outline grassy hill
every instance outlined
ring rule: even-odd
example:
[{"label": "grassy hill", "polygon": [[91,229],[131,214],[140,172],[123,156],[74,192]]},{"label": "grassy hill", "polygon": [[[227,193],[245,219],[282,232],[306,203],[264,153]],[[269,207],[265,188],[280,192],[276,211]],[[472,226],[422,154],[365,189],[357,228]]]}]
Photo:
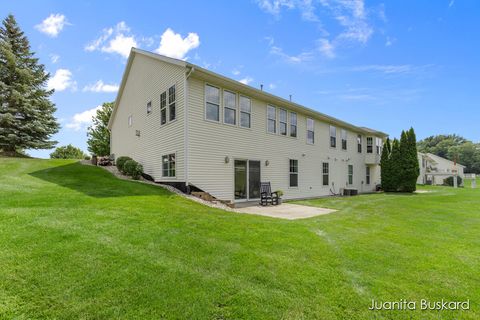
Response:
[{"label": "grassy hill", "polygon": [[[74,319],[78,318],[111,319],[240,319],[399,319],[480,318],[480,286],[480,189],[425,188],[431,193],[408,195],[366,195],[345,199],[332,198],[302,202],[306,204],[337,208],[339,212],[306,220],[289,221],[227,212],[203,206],[154,186],[117,179],[101,168],[86,166],[66,160],[0,159],[0,319]],[[429,299],[435,301],[470,299],[470,311],[368,311],[372,300],[388,301]]]}]

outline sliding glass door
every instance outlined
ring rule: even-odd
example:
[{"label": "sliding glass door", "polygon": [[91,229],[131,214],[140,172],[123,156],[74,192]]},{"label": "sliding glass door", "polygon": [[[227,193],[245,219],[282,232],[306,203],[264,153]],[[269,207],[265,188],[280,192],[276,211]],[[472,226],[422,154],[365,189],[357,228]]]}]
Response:
[{"label": "sliding glass door", "polygon": [[260,198],[260,161],[246,160],[234,160],[234,186],[235,200],[249,200],[256,199]]}]

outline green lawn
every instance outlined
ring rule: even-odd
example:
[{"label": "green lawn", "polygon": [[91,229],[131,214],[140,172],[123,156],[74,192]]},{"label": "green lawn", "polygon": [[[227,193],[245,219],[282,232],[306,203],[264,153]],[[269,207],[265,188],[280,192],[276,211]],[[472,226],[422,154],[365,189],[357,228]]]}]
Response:
[{"label": "green lawn", "polygon": [[[117,179],[102,169],[62,160],[4,159],[0,160],[0,319],[252,319],[480,319],[480,189],[433,187],[426,188],[430,193],[410,195],[373,194],[349,198],[330,198],[300,202],[305,204],[340,209],[335,213],[310,219],[291,221],[225,212],[200,205],[153,186]],[[368,311],[372,299],[383,301],[404,299],[417,300],[470,300],[471,311]]]}]

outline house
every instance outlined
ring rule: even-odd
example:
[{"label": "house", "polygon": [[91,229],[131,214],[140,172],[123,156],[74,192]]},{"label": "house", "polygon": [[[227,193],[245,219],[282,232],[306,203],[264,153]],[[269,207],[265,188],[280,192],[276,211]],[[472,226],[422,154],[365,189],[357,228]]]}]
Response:
[{"label": "house", "polygon": [[218,199],[231,202],[259,199],[260,182],[271,182],[272,190],[283,190],[285,199],[316,197],[337,194],[346,188],[355,189],[360,193],[373,191],[380,182],[380,154],[385,133],[348,123],[215,73],[188,62],[167,57],[133,48],[130,54],[109,124],[111,132],[111,151],[114,156],[129,156],[142,164],[145,172],[157,182],[169,184],[185,191],[201,190]]},{"label": "house", "polygon": [[456,174],[458,176],[462,178],[462,184],[465,177],[464,170],[465,166],[462,165],[449,160],[430,153],[424,153],[418,152],[418,158],[420,170],[420,174],[417,180],[417,184],[423,184],[442,185],[445,179]]}]

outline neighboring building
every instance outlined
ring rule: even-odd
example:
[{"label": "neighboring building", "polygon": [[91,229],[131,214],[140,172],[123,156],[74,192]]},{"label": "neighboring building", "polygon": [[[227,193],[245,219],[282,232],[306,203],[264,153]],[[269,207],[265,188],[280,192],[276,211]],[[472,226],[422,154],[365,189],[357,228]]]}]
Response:
[{"label": "neighboring building", "polygon": [[418,158],[420,169],[420,174],[417,180],[417,184],[423,184],[442,185],[445,179],[456,174],[462,178],[462,184],[465,177],[464,172],[465,166],[435,155],[430,153],[422,153],[418,152]]},{"label": "neighboring building", "polygon": [[356,189],[360,192],[372,192],[380,181],[379,163],[383,140],[387,135],[381,132],[362,127],[358,127],[225,77],[184,61],[174,59],[132,48],[109,125],[111,132],[111,149],[114,156],[129,156],[141,163],[146,174],[150,175],[155,181],[174,185],[181,189],[200,189],[221,200],[230,201],[243,201],[258,199],[260,181],[271,182],[272,190],[283,190],[285,199],[325,196],[340,192],[342,188]]}]

